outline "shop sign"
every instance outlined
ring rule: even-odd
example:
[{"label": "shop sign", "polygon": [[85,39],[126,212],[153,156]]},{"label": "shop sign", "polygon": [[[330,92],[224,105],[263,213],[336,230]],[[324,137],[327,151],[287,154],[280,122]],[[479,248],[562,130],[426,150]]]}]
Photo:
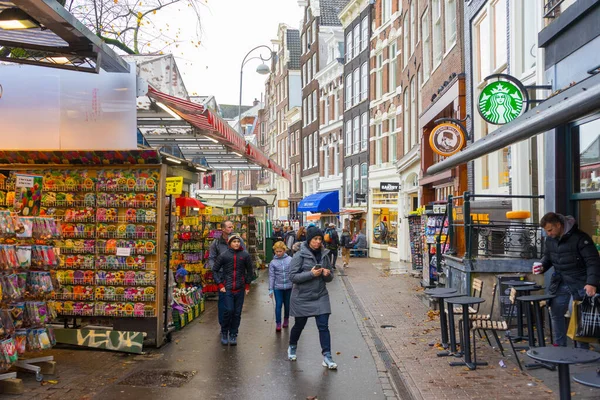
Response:
[{"label": "shop sign", "polygon": [[400,183],[394,182],[380,182],[380,191],[383,192],[398,192],[400,189]]},{"label": "shop sign", "polygon": [[281,208],[285,208],[289,207],[289,200],[278,200],[278,207]]},{"label": "shop sign", "polygon": [[355,193],[355,201],[358,202],[366,202],[366,193]]},{"label": "shop sign", "polygon": [[16,174],[15,190],[15,194],[13,206],[13,210],[18,214],[24,216],[36,216],[40,214],[43,180],[43,176],[37,176]]},{"label": "shop sign", "polygon": [[443,123],[436,126],[432,131],[429,137],[430,146],[434,152],[441,156],[446,157],[450,156],[461,150],[465,142],[465,137],[462,131],[458,125],[451,123]]},{"label": "shop sign", "polygon": [[242,208],[242,214],[245,215],[249,215],[253,213],[253,207],[251,206],[245,206],[240,208]]},{"label": "shop sign", "polygon": [[484,87],[479,97],[479,104],[478,109],[480,114],[483,119],[492,124],[501,125],[508,123],[520,116],[525,109],[526,100],[524,95],[520,88],[515,83],[504,81],[495,81]]},{"label": "shop sign", "polygon": [[179,195],[182,193],[183,189],[183,177],[169,177],[167,178],[166,179],[166,195]]}]

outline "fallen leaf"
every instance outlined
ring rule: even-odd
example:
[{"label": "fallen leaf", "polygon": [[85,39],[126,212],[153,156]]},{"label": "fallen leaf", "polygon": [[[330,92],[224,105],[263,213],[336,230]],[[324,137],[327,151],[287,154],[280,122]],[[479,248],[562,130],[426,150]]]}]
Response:
[{"label": "fallen leaf", "polygon": [[168,384],[163,384],[165,383],[161,384],[161,387],[166,387],[167,385]]},{"label": "fallen leaf", "polygon": [[50,384],[57,384],[60,383],[56,380],[48,380],[47,382]]},{"label": "fallen leaf", "polygon": [[355,355],[354,358],[357,359],[360,357]]},{"label": "fallen leaf", "polygon": [[336,351],[336,355],[340,355],[342,353],[338,351],[337,353]]}]

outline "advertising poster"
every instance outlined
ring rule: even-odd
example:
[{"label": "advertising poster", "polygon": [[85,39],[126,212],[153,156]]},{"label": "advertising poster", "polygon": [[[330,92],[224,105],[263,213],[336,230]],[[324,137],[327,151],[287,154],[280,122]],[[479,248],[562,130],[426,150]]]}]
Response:
[{"label": "advertising poster", "polygon": [[24,216],[38,216],[40,212],[41,200],[42,193],[43,177],[30,175],[16,174],[15,190],[14,211],[18,214]]}]

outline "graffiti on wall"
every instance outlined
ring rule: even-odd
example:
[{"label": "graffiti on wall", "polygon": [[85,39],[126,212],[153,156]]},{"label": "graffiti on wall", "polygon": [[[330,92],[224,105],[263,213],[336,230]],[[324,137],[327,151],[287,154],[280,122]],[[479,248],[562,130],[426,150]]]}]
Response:
[{"label": "graffiti on wall", "polygon": [[99,349],[140,354],[142,353],[144,334],[143,332],[105,330],[74,329],[56,329],[55,334],[58,343],[62,343]]}]

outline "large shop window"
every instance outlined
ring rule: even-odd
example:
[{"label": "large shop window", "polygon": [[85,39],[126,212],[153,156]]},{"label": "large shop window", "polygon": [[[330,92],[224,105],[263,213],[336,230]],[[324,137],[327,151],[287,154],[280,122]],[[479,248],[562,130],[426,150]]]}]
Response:
[{"label": "large shop window", "polygon": [[375,189],[372,194],[373,198],[373,242],[377,244],[387,244],[391,246],[396,246],[397,242],[397,227],[398,213],[397,208],[392,208],[398,205],[398,193],[391,193],[381,192]]},{"label": "large shop window", "polygon": [[571,133],[573,154],[574,180],[573,191],[576,193],[597,193],[600,199],[600,118],[596,117],[596,119],[588,120],[572,126]]}]

